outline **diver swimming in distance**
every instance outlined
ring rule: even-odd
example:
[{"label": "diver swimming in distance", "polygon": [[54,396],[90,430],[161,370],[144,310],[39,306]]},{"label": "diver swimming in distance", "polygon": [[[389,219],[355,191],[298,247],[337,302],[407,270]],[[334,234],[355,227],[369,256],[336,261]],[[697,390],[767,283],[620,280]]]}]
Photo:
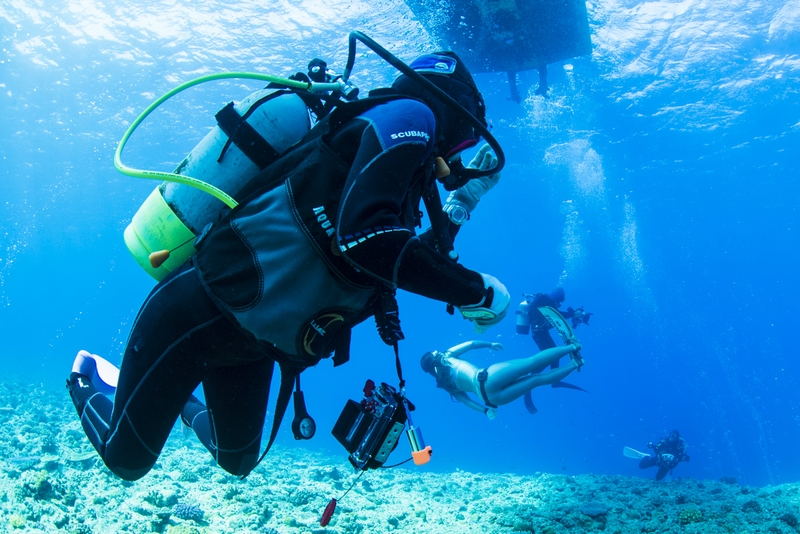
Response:
[{"label": "diver swimming in distance", "polygon": [[639,465],[640,469],[646,469],[652,467],[658,467],[654,480],[660,481],[681,462],[689,462],[690,458],[686,451],[687,446],[685,441],[681,438],[678,430],[672,430],[667,437],[661,439],[658,443],[654,444],[650,441],[647,445],[648,449],[652,449],[655,454],[649,455],[645,454],[641,459]]},{"label": "diver swimming in distance", "polygon": [[576,328],[582,324],[589,325],[589,321],[593,313],[585,311],[582,306],[576,309],[569,307],[564,311],[559,309],[565,299],[565,292],[563,288],[559,287],[548,293],[525,294],[523,299],[518,308],[516,333],[525,335],[530,332],[539,350],[543,350],[556,346],[549,332],[553,327],[538,309],[543,306],[549,306],[557,310],[566,319],[571,319],[572,328]]},{"label": "diver swimming in distance", "polygon": [[[510,403],[536,387],[556,383],[584,365],[584,361],[580,354],[581,345],[574,337],[568,345],[549,349],[538,353],[530,357],[494,363],[483,369],[477,367],[463,357],[466,352],[477,349],[486,348],[494,351],[503,350],[502,344],[479,341],[471,341],[460,344],[442,352],[436,351],[425,353],[420,362],[422,369],[436,379],[436,385],[469,408],[485,414],[490,419],[495,419],[498,406]],[[534,372],[546,367],[567,354],[571,359],[567,365],[541,373]],[[480,400],[475,400],[471,395],[477,396]]]}]

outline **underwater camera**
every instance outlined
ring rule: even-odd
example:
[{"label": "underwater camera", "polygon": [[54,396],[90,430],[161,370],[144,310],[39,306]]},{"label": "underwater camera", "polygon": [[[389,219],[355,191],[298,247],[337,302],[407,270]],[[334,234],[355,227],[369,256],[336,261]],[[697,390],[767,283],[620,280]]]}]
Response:
[{"label": "underwater camera", "polygon": [[[333,436],[341,443],[350,454],[349,459],[350,463],[361,472],[344,494],[342,499],[368,469],[395,467],[383,465],[397,445],[401,434],[407,421],[409,427],[406,432],[412,452],[412,457],[397,466],[412,459],[416,465],[423,465],[429,462],[432,454],[432,448],[425,445],[420,429],[415,427],[410,414],[415,408],[404,396],[404,389],[399,393],[390,385],[383,383],[376,387],[375,383],[368,379],[363,389],[364,398],[360,403],[349,399],[332,430]],[[324,527],[329,523],[340,499],[332,498],[326,507],[320,519],[320,525]]]},{"label": "underwater camera", "polygon": [[[364,398],[360,403],[349,399],[332,430],[333,436],[350,452],[349,460],[355,468],[363,471],[382,467],[390,454],[396,447],[409,416],[406,407],[408,402],[391,386],[383,382],[378,386],[371,380],[367,380],[364,390]],[[425,448],[421,435],[411,424],[409,430],[409,438],[415,452]],[[428,447],[424,456],[431,457]]]}]

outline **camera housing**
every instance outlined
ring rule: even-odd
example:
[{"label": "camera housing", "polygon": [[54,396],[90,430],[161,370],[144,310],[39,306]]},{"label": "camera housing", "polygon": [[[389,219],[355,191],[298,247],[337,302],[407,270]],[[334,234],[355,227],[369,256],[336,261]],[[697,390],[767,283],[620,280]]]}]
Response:
[{"label": "camera housing", "polygon": [[372,380],[367,380],[364,390],[364,399],[360,402],[349,400],[342,411],[332,431],[333,436],[350,452],[349,461],[357,469],[362,470],[375,469],[381,467],[396,447],[408,419],[403,399],[392,386],[382,382],[377,388]]}]

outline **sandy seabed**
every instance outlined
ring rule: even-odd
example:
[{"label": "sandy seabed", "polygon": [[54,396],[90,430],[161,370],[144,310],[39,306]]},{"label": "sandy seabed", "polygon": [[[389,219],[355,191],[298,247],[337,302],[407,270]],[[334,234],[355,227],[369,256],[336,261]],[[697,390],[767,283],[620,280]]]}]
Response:
[{"label": "sandy seabed", "polygon": [[800,483],[761,488],[739,486],[734,479],[708,480],[680,479],[658,483],[651,479],[618,476],[545,474],[525,476],[457,471],[443,474],[401,469],[371,471],[361,478],[342,501],[327,528],[319,525],[320,516],[331,497],[340,497],[355,478],[355,472],[338,458],[276,445],[259,467],[244,481],[221,470],[194,437],[186,437],[178,424],[153,471],[137,482],[122,481],[107,470],[87,442],[65,392],[63,396],[31,386],[0,384],[0,466],[0,532],[23,533],[61,532],[78,534],[132,532],[158,532],[172,534],[228,533],[354,534],[391,532],[436,533],[496,533],[527,532],[539,534],[610,532],[615,533],[796,533],[800,524]]}]

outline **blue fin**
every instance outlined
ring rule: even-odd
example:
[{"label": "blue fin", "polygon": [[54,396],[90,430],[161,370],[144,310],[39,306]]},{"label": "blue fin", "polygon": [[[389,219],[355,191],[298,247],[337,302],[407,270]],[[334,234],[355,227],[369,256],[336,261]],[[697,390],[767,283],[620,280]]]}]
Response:
[{"label": "blue fin", "polygon": [[588,391],[584,389],[579,386],[561,381],[557,382],[556,382],[551,385],[552,388],[564,388],[577,390],[587,392],[588,394]]},{"label": "blue fin", "polygon": [[527,410],[531,415],[538,413],[538,409],[535,406],[532,400],[530,391],[526,391],[524,395],[524,403]]}]

